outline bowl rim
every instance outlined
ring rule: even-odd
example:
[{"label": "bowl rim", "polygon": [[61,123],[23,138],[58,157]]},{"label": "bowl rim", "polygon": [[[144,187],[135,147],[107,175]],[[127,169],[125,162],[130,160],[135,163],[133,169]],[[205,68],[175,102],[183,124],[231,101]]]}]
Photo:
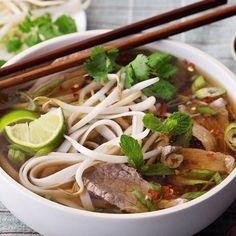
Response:
[{"label": "bowl rim", "polygon": [[231,48],[231,54],[235,62],[236,60],[236,46],[235,48],[236,42],[236,33],[235,33],[232,38],[231,41],[230,50]]},{"label": "bowl rim", "polygon": [[[5,181],[18,191],[25,195],[26,197],[30,198],[38,203],[50,208],[54,208],[54,210],[63,211],[63,212],[79,216],[82,215],[89,217],[91,217],[110,220],[115,219],[123,220],[132,219],[137,219],[158,217],[174,213],[183,211],[194,206],[198,205],[207,200],[224,189],[236,176],[236,168],[218,185],[213,188],[203,195],[197,198],[183,204],[178,205],[170,208],[164,209],[157,211],[140,213],[120,214],[104,213],[94,212],[72,208],[54,202],[46,199],[35,193],[29,190],[15,180],[10,176],[0,167],[0,177],[5,179]],[[92,35],[99,34],[109,31],[107,30],[91,30],[89,31],[79,32],[67,35],[62,36],[57,38],[51,39],[40,44],[32,47],[19,54],[15,57],[8,61],[7,65],[11,64],[21,59],[45,46],[48,46],[52,44],[61,42],[66,39],[70,38],[79,37],[88,37]],[[204,52],[196,48],[185,43],[170,39],[159,41],[174,45],[185,50],[189,50],[201,57],[205,57],[226,73],[231,81],[236,84],[236,76],[225,66],[220,62],[211,56]]]}]

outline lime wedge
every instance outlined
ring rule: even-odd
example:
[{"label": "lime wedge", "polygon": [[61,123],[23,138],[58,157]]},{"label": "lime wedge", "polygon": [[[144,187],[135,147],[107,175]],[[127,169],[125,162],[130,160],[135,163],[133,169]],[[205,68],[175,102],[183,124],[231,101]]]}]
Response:
[{"label": "lime wedge", "polygon": [[15,110],[3,115],[0,119],[0,132],[2,132],[6,126],[10,125],[10,124],[26,122],[27,121],[31,121],[36,119],[40,116],[38,114],[31,111],[25,110]]},{"label": "lime wedge", "polygon": [[43,148],[52,147],[59,145],[63,138],[66,128],[65,127],[65,121],[63,112],[61,108],[59,108],[40,116],[39,118],[35,120],[30,122],[16,124],[13,126],[5,126],[5,132],[9,140],[13,143],[26,148],[37,151]]}]

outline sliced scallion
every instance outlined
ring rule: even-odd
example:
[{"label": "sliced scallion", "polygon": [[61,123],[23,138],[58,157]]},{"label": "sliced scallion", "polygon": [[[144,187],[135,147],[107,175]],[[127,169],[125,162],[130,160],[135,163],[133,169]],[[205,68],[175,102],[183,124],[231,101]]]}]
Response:
[{"label": "sliced scallion", "polygon": [[206,191],[201,191],[197,192],[188,192],[182,195],[182,199],[183,198],[191,200],[201,196],[202,195],[206,193]]},{"label": "sliced scallion", "polygon": [[212,108],[208,106],[198,106],[197,108],[196,106],[196,111],[206,116],[214,116],[218,114],[218,112]]},{"label": "sliced scallion", "polygon": [[202,88],[206,86],[207,84],[204,78],[202,77],[204,76],[195,76],[194,79],[192,86],[192,88],[191,86],[193,92],[195,92]]},{"label": "sliced scallion", "polygon": [[197,90],[195,94],[197,98],[201,99],[209,97],[212,98],[218,97],[223,95],[227,92],[226,91],[224,88],[216,87],[209,87],[207,88],[202,88],[198,90]]},{"label": "sliced scallion", "polygon": [[236,123],[234,122],[232,123],[230,123],[226,128],[224,134],[224,139],[226,143],[229,147],[231,150],[236,151]]}]

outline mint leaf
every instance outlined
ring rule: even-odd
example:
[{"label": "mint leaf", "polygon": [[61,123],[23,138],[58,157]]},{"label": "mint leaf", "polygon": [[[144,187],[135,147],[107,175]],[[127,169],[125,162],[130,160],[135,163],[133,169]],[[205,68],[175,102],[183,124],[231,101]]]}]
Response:
[{"label": "mint leaf", "polygon": [[12,38],[8,41],[6,47],[7,45],[7,51],[11,53],[12,52],[16,52],[21,49],[22,45],[21,39],[18,37],[14,37]]},{"label": "mint leaf", "polygon": [[170,63],[170,62],[174,57],[168,53],[156,52],[149,56],[148,60],[148,64],[152,70],[156,73],[157,76],[164,79],[168,79],[169,78],[177,72],[178,68]]},{"label": "mint leaf", "polygon": [[90,59],[87,60],[84,64],[85,69],[88,74],[95,79],[96,82],[99,82],[106,81],[108,73],[110,73],[117,69],[117,65],[115,62],[118,50],[114,50],[114,49],[111,50],[106,53],[103,47],[99,46],[97,46],[92,50]]},{"label": "mint leaf", "polygon": [[58,17],[56,21],[55,20],[55,25],[58,26],[59,31],[63,34],[67,34],[72,33],[77,31],[77,29],[74,19],[72,17],[64,15],[63,15],[59,17]]},{"label": "mint leaf", "polygon": [[185,147],[188,146],[192,136],[192,120],[190,116],[188,114],[180,112],[175,112],[170,115],[162,124],[160,120],[152,114],[147,114],[143,117],[143,121],[144,127],[148,128],[149,129],[153,132],[160,132],[164,134],[169,135],[170,137],[174,136],[178,138],[176,142],[180,145]]},{"label": "mint leaf", "polygon": [[174,175],[175,173],[174,169],[171,168],[165,165],[160,163],[155,163],[157,164],[145,165],[145,168],[142,168],[142,174],[146,176],[159,176]]},{"label": "mint leaf", "polygon": [[162,124],[159,118],[156,117],[152,114],[146,114],[143,118],[143,123],[145,127],[149,129],[153,132],[161,132],[163,124],[162,126]]},{"label": "mint leaf", "polygon": [[130,136],[124,135],[122,135],[120,139],[120,146],[123,153],[124,153],[128,160],[128,162],[130,165],[138,170],[142,170],[140,169],[144,166],[144,162],[142,150],[137,140],[136,140]]},{"label": "mint leaf", "polygon": [[148,59],[145,55],[141,54],[139,54],[134,60],[129,63],[126,69],[125,87],[128,88],[129,88],[134,84],[141,81],[146,80],[149,78],[149,68],[147,62],[148,64]]},{"label": "mint leaf", "polygon": [[155,96],[167,101],[171,100],[175,95],[176,95],[177,91],[176,87],[172,85],[172,84],[165,80],[161,79],[158,82],[148,87],[143,90],[144,94],[148,96]]},{"label": "mint leaf", "polygon": [[182,112],[174,112],[164,121],[163,126],[163,132],[168,134],[172,136],[181,135],[187,133],[191,130],[192,130],[192,121],[191,117],[187,114]]}]

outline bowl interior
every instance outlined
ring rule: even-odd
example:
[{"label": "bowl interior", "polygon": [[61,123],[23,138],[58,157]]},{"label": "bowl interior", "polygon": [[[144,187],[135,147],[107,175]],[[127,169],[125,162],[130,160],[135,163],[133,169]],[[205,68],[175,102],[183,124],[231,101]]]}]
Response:
[{"label": "bowl interior", "polygon": [[[212,57],[201,51],[186,44],[170,40],[164,40],[147,45],[147,47],[156,50],[164,51],[172,54],[179,58],[188,60],[196,65],[198,69],[209,75],[212,78],[219,84],[225,87],[231,100],[236,103],[236,95],[235,91],[236,83],[236,76],[223,65]],[[49,207],[53,207],[64,211],[68,211],[72,214],[77,214],[83,212],[83,214],[102,217],[125,218],[136,218],[149,216],[153,216],[172,213],[172,212],[179,211],[200,203],[211,197],[213,195],[221,190],[232,181],[236,174],[236,169],[232,171],[230,175],[220,184],[202,196],[180,206],[177,206],[159,211],[153,212],[126,215],[112,214],[103,214],[78,210],[63,206],[45,199],[33,193],[22,186],[6,174],[4,170],[0,167],[0,178],[2,178],[19,191],[23,191],[26,197],[34,198],[36,201]],[[89,31],[80,33],[76,33],[49,40],[33,47],[23,52],[9,61],[8,65],[23,59],[28,58],[35,54],[40,54],[46,51],[51,50],[76,41],[81,40],[94,35],[106,32],[106,30],[100,30],[96,31]]]}]

